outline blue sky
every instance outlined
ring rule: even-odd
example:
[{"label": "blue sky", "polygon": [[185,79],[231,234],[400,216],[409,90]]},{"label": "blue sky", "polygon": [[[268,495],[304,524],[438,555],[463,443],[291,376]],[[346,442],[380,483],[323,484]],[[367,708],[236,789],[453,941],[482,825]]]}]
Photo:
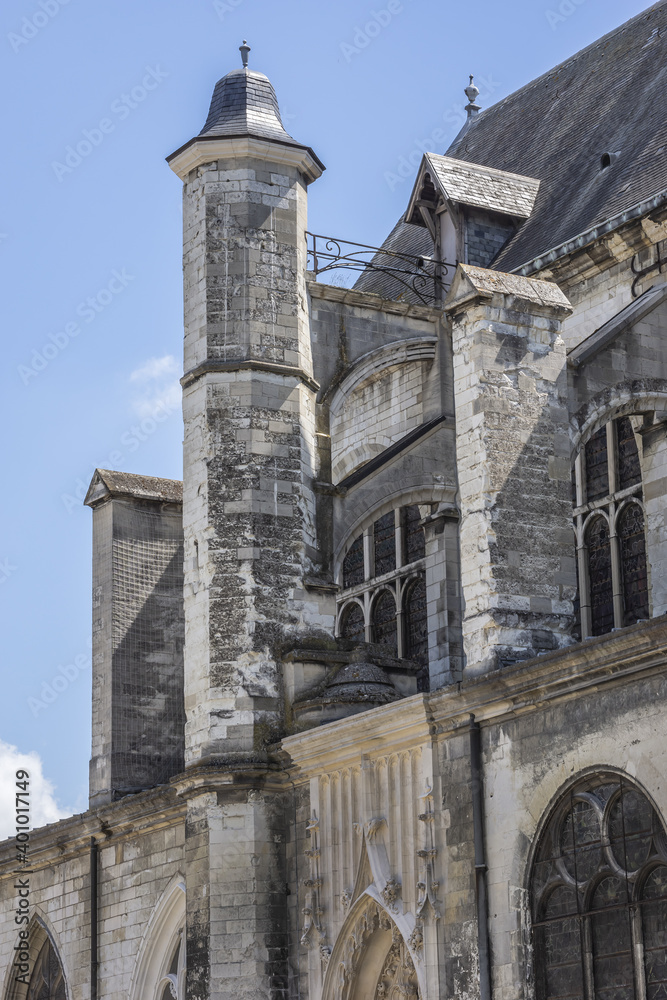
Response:
[{"label": "blue sky", "polygon": [[471,5],[438,0],[106,0],[5,0],[0,11],[0,78],[5,99],[0,253],[4,286],[1,302],[5,357],[2,369],[3,442],[2,539],[0,543],[0,605],[3,617],[3,696],[0,702],[0,816],[19,754],[29,754],[34,773],[44,771],[35,823],[86,809],[90,731],[91,512],[80,501],[96,466],[172,478],[181,477],[181,430],[178,389],[182,332],[181,243],[181,184],[163,160],[202,128],[215,80],[241,63],[238,48],[245,37],[252,47],[250,66],[268,74],[276,90],[287,130],[318,153],[328,170],[309,190],[309,229],[376,246],[405,208],[421,147],[443,152],[461,126],[468,75],[474,72],[482,106],[489,106],[648,6],[643,0],[479,0]]}]

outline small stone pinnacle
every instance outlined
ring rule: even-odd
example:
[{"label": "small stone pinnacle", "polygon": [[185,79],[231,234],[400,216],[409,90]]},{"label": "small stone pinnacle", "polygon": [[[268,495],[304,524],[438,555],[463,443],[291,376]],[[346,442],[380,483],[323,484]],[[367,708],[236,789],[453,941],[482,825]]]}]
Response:
[{"label": "small stone pinnacle", "polygon": [[242,57],[243,68],[248,68],[248,55],[251,50],[250,46],[247,45],[247,42],[244,38],[242,46],[239,47]]}]

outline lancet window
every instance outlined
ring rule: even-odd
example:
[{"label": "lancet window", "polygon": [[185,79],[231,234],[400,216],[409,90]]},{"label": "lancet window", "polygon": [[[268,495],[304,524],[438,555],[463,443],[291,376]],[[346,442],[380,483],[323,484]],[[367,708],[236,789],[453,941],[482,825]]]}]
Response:
[{"label": "lancet window", "polygon": [[597,774],[576,784],[554,808],[538,845],[531,880],[531,908],[537,1000],[662,1000],[667,994],[667,841],[663,824],[645,795],[625,779],[612,774]]},{"label": "lancet window", "polygon": [[34,965],[28,991],[28,1000],[66,1000],[66,992],[65,981],[61,964],[51,941],[47,938],[40,950]]},{"label": "lancet window", "polygon": [[[338,626],[339,635],[358,641],[372,642],[384,647],[389,655],[414,659],[425,667],[428,661],[428,629],[425,576],[425,539],[421,514],[430,512],[430,505],[422,509],[417,505],[406,505],[390,511],[377,518],[349,544],[342,563]],[[426,688],[426,669],[420,677],[420,687]]]},{"label": "lancet window", "polygon": [[637,436],[630,417],[621,417],[607,423],[591,436],[576,459],[574,480],[575,510],[582,636],[599,635],[649,617],[649,599],[641,463]]}]

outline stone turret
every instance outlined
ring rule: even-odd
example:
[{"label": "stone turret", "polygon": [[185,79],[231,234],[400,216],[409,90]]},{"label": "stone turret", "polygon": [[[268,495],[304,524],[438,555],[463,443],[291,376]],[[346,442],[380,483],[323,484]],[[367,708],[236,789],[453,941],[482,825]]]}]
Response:
[{"label": "stone turret", "polygon": [[168,159],[184,182],[185,369],[184,380],[184,494],[186,659],[186,763],[217,755],[254,753],[279,724],[279,675],[274,649],[294,632],[318,620],[318,609],[303,598],[303,576],[315,555],[313,501],[310,485],[314,427],[314,388],[305,285],[306,186],[324,169],[313,152],[290,137],[282,126],[275,94],[267,77],[246,68],[230,72],[216,86],[204,130]]},{"label": "stone turret", "polygon": [[273,775],[266,747],[279,736],[282,720],[282,680],[278,649],[293,638],[332,626],[303,587],[315,561],[313,474],[315,395],[306,294],[306,188],[324,169],[316,155],[285,132],[274,91],[266,76],[246,68],[248,47],[243,45],[244,66],[217,82],[204,130],[170,157],[168,163],[184,182],[185,373],[183,379],[184,444],[185,648],[186,771],[178,787],[188,802],[186,845],[188,997],[276,996],[285,991],[286,911],[281,787]]}]

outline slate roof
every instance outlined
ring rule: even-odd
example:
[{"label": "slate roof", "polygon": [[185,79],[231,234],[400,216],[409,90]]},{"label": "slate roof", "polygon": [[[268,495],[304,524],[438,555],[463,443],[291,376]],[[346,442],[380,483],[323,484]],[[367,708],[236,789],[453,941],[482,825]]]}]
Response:
[{"label": "slate roof", "polygon": [[425,157],[432,175],[450,201],[503,213],[525,219],[532,213],[540,184],[539,180],[498,169],[428,152]]},{"label": "slate roof", "polygon": [[[425,227],[408,224],[404,221],[406,216],[402,216],[383,244],[384,248],[416,256],[432,256],[434,248],[430,234]],[[353,286],[355,290],[377,294],[389,300],[401,299],[407,302],[422,304],[418,296],[410,292],[405,283],[395,276],[375,270],[367,269],[362,273]],[[372,258],[372,263],[377,267],[395,266],[395,259],[385,254],[379,253]],[[403,278],[409,278],[405,274]]]},{"label": "slate roof", "polygon": [[[448,155],[535,177],[542,181],[533,214],[493,264],[499,269],[512,270],[667,188],[667,110],[664,98],[667,87],[667,0],[661,1],[481,114],[448,150]],[[599,169],[602,155],[620,153],[606,170]]]},{"label": "slate roof", "polygon": [[84,503],[91,506],[109,496],[129,496],[141,499],[177,503],[182,503],[182,482],[173,480],[101,469],[96,469],[90,484]]},{"label": "slate roof", "polygon": [[244,68],[230,71],[215,85],[208,116],[199,137],[251,136],[276,140],[295,146],[301,145],[287,133],[282,124],[278,103],[272,84],[264,74]]},{"label": "slate roof", "polygon": [[[667,89],[667,0],[659,2],[471,120],[447,151],[446,156],[540,179],[541,183],[533,213],[494,261],[493,267],[506,271],[517,270],[537,257],[667,189],[667,106],[663,97]],[[423,253],[432,254],[432,242],[424,228],[420,239],[411,232],[419,228],[400,220],[388,238],[394,247],[423,245]],[[391,297],[384,275],[374,282],[367,272],[354,287]],[[618,154],[607,169],[601,170],[601,158],[605,153]]]}]

